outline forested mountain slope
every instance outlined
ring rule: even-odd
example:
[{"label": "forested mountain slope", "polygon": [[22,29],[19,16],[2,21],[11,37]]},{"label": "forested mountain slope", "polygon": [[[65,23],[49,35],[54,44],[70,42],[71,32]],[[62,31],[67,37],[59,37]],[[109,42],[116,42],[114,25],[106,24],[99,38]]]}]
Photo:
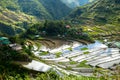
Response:
[{"label": "forested mountain slope", "polygon": [[[1,29],[0,30],[2,33],[6,33],[12,35],[16,33],[20,33],[22,31],[26,28],[27,28],[29,23],[36,23],[37,19],[41,20],[50,19],[60,19],[64,17],[69,14],[69,12],[73,9],[71,9],[64,4],[64,3],[59,0],[0,0],[0,22],[3,24],[0,26]],[[7,29],[2,29],[6,27],[2,26],[2,25],[5,25],[11,29],[12,27],[13,29],[12,34],[9,30],[6,32]]]},{"label": "forested mountain slope", "polygon": [[25,13],[31,15],[35,16],[40,19],[61,19],[61,18],[66,16],[72,9],[70,8],[60,0],[1,0],[0,2],[0,6],[8,9],[14,11],[20,11]]},{"label": "forested mountain slope", "polygon": [[72,18],[72,21],[83,24],[111,24],[118,25],[120,22],[120,0],[98,0],[95,2],[90,4],[79,8],[74,11],[70,14],[68,18]]},{"label": "forested mountain slope", "polygon": [[54,19],[60,19],[66,16],[70,13],[72,9],[67,6],[67,5],[62,2],[60,1],[62,0],[39,0],[43,5],[47,11],[48,13],[49,11],[49,13],[53,18]]},{"label": "forested mountain slope", "polygon": [[0,32],[3,33],[11,35],[15,35],[16,34],[24,31],[25,29],[26,27],[27,29],[28,24],[30,24],[37,21],[35,17],[28,15],[27,15],[23,13],[18,11],[18,13],[16,10],[16,12],[9,10],[6,8],[4,8],[0,7]]}]

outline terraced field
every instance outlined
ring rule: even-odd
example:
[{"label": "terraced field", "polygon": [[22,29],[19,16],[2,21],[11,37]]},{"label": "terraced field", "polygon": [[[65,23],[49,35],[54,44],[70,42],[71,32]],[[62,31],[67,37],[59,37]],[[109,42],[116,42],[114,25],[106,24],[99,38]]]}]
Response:
[{"label": "terraced field", "polygon": [[[44,60],[50,65],[55,65],[60,68],[67,71],[72,73],[74,74],[86,76],[86,75],[89,76],[93,75],[94,69],[96,67],[100,67],[104,69],[108,69],[112,68],[115,64],[119,64],[120,62],[120,58],[119,49],[117,48],[109,48],[105,45],[98,41],[94,42],[96,43],[92,43],[88,45],[84,45],[78,42],[71,42],[73,43],[66,44],[64,42],[60,42],[65,44],[63,45],[59,47],[55,47],[55,49],[46,47],[48,48],[43,49],[44,50],[48,52],[49,53],[44,55],[40,55],[41,53],[40,51],[42,50],[34,52],[34,53],[38,55],[35,56],[38,56]],[[58,42],[54,43],[55,44],[59,42],[57,39]]]},{"label": "terraced field", "polygon": [[103,39],[107,38],[111,40],[112,42],[113,40],[113,39],[118,41],[119,40],[120,40],[119,34],[120,34],[119,30],[120,31],[119,25],[118,27],[110,26],[112,25],[108,25],[106,26],[96,26],[92,27],[88,26],[82,27],[84,28],[84,32],[85,31],[94,38],[97,39]]}]

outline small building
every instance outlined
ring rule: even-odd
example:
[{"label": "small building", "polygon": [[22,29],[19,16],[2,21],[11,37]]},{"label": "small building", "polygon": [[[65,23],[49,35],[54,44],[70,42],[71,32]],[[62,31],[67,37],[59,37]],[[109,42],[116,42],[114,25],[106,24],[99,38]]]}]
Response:
[{"label": "small building", "polygon": [[11,44],[9,45],[12,49],[17,51],[22,50],[22,46],[18,44],[14,43],[15,44]]},{"label": "small building", "polygon": [[0,37],[0,45],[6,45],[10,44],[10,42],[8,38],[6,37]]}]

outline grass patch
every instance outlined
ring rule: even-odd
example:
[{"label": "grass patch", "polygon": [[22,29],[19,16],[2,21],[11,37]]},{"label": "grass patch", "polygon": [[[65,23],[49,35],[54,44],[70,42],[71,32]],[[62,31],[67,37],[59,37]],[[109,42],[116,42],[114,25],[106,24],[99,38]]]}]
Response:
[{"label": "grass patch", "polygon": [[37,50],[35,51],[38,51],[40,49],[41,45],[39,42],[35,42],[36,47],[37,45]]},{"label": "grass patch", "polygon": [[87,51],[82,54],[89,54],[91,52]]},{"label": "grass patch", "polygon": [[70,47],[66,49],[70,50],[68,51],[72,51],[72,48]]},{"label": "grass patch", "polygon": [[76,66],[79,67],[91,68],[92,67],[86,64],[88,62],[85,60],[81,62]]},{"label": "grass patch", "polygon": [[[66,76],[62,79],[61,80],[106,80],[104,78],[100,78],[92,77],[80,76],[68,75],[70,76]],[[57,79],[59,80],[61,79]]]},{"label": "grass patch", "polygon": [[66,65],[65,64],[64,62],[58,62],[58,64],[62,65]]},{"label": "grass patch", "polygon": [[75,64],[77,64],[77,62],[73,61],[68,62],[72,65]]},{"label": "grass patch", "polygon": [[71,61],[72,61],[72,58],[67,58]]},{"label": "grass patch", "polygon": [[62,52],[59,52],[55,53],[55,54],[57,58],[61,56]]},{"label": "grass patch", "polygon": [[66,70],[72,70],[72,67],[68,66],[66,66]]},{"label": "grass patch", "polygon": [[50,53],[47,51],[41,51],[43,52],[39,53],[39,55],[46,55]]},{"label": "grass patch", "polygon": [[88,50],[88,48],[86,47],[84,47],[80,49],[83,50],[81,51]]}]

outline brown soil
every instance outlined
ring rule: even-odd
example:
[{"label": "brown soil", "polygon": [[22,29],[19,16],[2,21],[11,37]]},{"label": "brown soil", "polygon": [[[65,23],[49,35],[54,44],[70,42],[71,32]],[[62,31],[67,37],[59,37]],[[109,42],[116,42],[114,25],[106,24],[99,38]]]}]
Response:
[{"label": "brown soil", "polygon": [[56,48],[61,46],[65,44],[71,44],[73,42],[71,41],[60,39],[49,39],[51,38],[47,39],[38,40],[40,43],[48,48],[52,48],[50,49],[55,48]]}]

